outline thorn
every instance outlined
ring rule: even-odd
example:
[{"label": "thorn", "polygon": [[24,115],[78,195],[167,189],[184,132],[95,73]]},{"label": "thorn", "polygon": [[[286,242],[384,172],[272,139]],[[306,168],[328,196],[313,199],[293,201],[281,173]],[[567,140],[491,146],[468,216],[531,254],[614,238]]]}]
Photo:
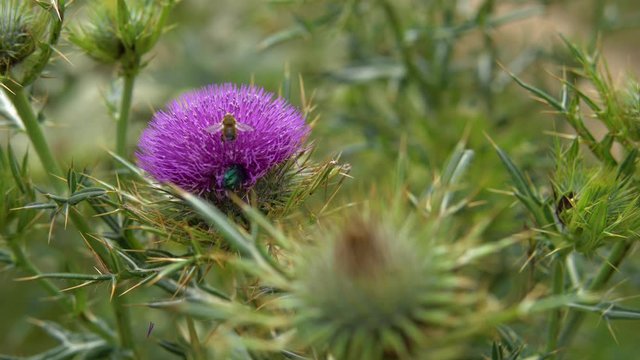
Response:
[{"label": "thorn", "polygon": [[62,15],[59,9],[59,7],[58,0],[51,0],[52,7],[53,7],[57,15],[60,22],[62,22]]},{"label": "thorn", "polygon": [[54,227],[55,221],[55,219],[59,211],[59,209],[57,209],[53,214],[50,224],[49,229],[47,241],[47,244],[50,244]]},{"label": "thorn", "polygon": [[[98,262],[98,263],[102,268],[104,272],[108,272],[108,268],[106,265],[90,244],[85,236],[81,231],[80,235],[91,252],[94,257]],[[99,239],[92,235],[88,234],[87,235],[88,235],[101,242],[103,241]]]},{"label": "thorn", "polygon": [[78,285],[73,286],[59,290],[62,292],[64,292],[72,290],[86,286],[96,282],[95,280],[91,280],[87,281]]},{"label": "thorn", "polygon": [[40,279],[42,277],[39,275],[35,275],[33,276],[29,276],[25,277],[15,278],[12,280],[17,281],[27,281]]},{"label": "thorn", "polygon": [[111,282],[110,303],[112,301],[116,291],[116,282],[115,277],[114,277]]},{"label": "thorn", "polygon": [[56,48],[52,46],[51,45],[51,49],[67,62],[69,65],[74,66],[75,66],[66,55],[64,55],[61,51]]},{"label": "thorn", "polygon": [[10,93],[15,96],[16,95],[15,92],[14,92],[6,85],[2,82],[0,82],[0,86]]},{"label": "thorn", "polygon": [[67,229],[69,214],[69,205],[67,204],[65,204],[64,208],[65,216],[64,227],[65,231]]}]

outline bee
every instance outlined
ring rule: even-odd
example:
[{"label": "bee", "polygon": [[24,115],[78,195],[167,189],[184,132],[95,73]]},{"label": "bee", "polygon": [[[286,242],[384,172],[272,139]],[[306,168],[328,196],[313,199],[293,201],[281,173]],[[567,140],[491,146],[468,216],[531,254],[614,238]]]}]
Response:
[{"label": "bee", "polygon": [[232,141],[236,140],[238,131],[243,132],[254,131],[253,127],[243,123],[237,121],[233,115],[229,113],[226,113],[223,118],[222,121],[207,128],[207,132],[214,134],[221,132],[221,137],[222,141]]}]

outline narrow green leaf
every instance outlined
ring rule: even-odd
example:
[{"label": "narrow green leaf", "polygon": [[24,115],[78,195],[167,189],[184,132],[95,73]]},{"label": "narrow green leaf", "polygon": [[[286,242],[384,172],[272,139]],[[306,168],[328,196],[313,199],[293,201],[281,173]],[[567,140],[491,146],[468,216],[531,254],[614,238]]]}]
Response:
[{"label": "narrow green leaf", "polygon": [[172,354],[179,356],[186,360],[187,358],[188,349],[187,349],[176,343],[162,339],[158,341],[158,345],[164,349]]},{"label": "narrow green leaf", "polygon": [[501,160],[507,169],[518,192],[529,199],[534,200],[539,204],[541,204],[537,196],[530,186],[525,177],[522,173],[512,161],[506,153],[496,144],[490,139],[489,139],[499,156]]},{"label": "narrow green leaf", "polygon": [[92,187],[90,188],[86,188],[76,192],[69,197],[67,201],[70,205],[75,205],[83,201],[88,199],[100,197],[106,194],[106,190],[101,188]]},{"label": "narrow green leaf", "polygon": [[542,99],[549,105],[553,108],[560,112],[566,112],[566,108],[563,106],[562,102],[557,100],[552,96],[544,91],[536,87],[525,82],[512,73],[508,72],[511,78],[519,85],[533,94]]},{"label": "narrow green leaf", "polygon": [[228,242],[245,256],[253,256],[254,254],[253,247],[247,238],[238,230],[236,225],[232,224],[226,216],[212,204],[199,198],[194,195],[179,189],[177,189],[181,197],[195,210],[201,215],[206,222],[215,227]]},{"label": "narrow green leaf", "polygon": [[67,172],[67,181],[68,187],[72,193],[73,192],[77,189],[77,175],[73,167],[70,167]]},{"label": "narrow green leaf", "polygon": [[617,178],[620,179],[630,176],[634,174],[636,169],[636,160],[638,156],[638,150],[634,148],[628,153],[618,168],[617,174]]},{"label": "narrow green leaf", "polygon": [[150,184],[152,184],[152,182],[146,178],[145,177],[143,172],[136,166],[127,160],[120,156],[108,150],[108,154],[113,157],[116,161],[122,165],[138,178]]},{"label": "narrow green leaf", "polygon": [[492,347],[492,352],[491,359],[494,360],[503,360],[501,347],[498,342],[493,342]]},{"label": "narrow green leaf", "polygon": [[289,249],[291,246],[289,239],[278,229],[262,214],[256,209],[252,207],[245,203],[242,203],[241,206],[243,211],[250,221],[254,221],[270,235],[275,240],[277,244],[285,249]]},{"label": "narrow green leaf", "polygon": [[108,274],[90,274],[68,273],[44,273],[33,276],[16,279],[20,281],[41,279],[45,278],[54,279],[80,280],[91,280],[95,281],[110,280],[114,277],[114,275]]},{"label": "narrow green leaf", "polygon": [[27,192],[27,187],[22,176],[22,172],[20,166],[11,146],[7,146],[8,154],[8,158],[11,172],[15,182],[19,189],[21,193],[26,194]]},{"label": "narrow green leaf", "polygon": [[21,207],[12,209],[10,210],[18,210],[37,209],[56,209],[57,205],[56,204],[48,203],[32,203]]},{"label": "narrow green leaf", "polygon": [[275,46],[279,44],[284,43],[293,39],[302,37],[309,34],[308,30],[304,26],[297,24],[289,28],[275,33],[262,40],[258,45],[258,50],[262,51]]},{"label": "narrow green leaf", "polygon": [[610,320],[640,320],[640,309],[634,309],[626,308],[610,303],[603,303],[596,305],[588,305],[576,303],[571,303],[567,305],[571,308],[581,311],[596,313],[600,315],[604,318]]},{"label": "narrow green leaf", "polygon": [[126,4],[125,0],[117,0],[116,16],[116,20],[118,31],[120,32],[121,38],[129,48],[132,44],[128,42],[130,38],[127,34],[129,30],[130,14]]}]

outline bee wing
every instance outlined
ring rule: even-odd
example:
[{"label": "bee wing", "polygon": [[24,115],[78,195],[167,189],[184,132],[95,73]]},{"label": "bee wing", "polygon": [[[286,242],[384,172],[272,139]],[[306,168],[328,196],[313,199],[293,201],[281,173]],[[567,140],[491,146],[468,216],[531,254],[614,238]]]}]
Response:
[{"label": "bee wing", "polygon": [[252,131],[255,129],[249,125],[243,123],[237,122],[236,123],[236,129],[239,131]]},{"label": "bee wing", "polygon": [[222,123],[218,123],[213,125],[212,125],[207,128],[206,131],[213,134],[220,132],[223,128],[223,124]]}]

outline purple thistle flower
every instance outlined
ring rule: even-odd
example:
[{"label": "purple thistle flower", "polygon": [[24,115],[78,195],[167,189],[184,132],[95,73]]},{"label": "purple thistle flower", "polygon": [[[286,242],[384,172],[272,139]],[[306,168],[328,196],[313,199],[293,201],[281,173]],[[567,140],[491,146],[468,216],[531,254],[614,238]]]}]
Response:
[{"label": "purple thistle flower", "polygon": [[[276,165],[286,160],[299,151],[309,131],[301,113],[282,98],[276,98],[273,94],[259,87],[243,85],[239,87],[228,83],[220,85],[211,85],[185,94],[168,104],[164,110],[157,112],[141,136],[137,154],[139,166],[159,181],[173,183],[186,190],[200,194],[214,192],[220,196],[235,180],[238,187],[249,188]],[[237,131],[235,138],[225,137],[228,129],[219,129],[226,114],[231,115],[245,131]]]}]

